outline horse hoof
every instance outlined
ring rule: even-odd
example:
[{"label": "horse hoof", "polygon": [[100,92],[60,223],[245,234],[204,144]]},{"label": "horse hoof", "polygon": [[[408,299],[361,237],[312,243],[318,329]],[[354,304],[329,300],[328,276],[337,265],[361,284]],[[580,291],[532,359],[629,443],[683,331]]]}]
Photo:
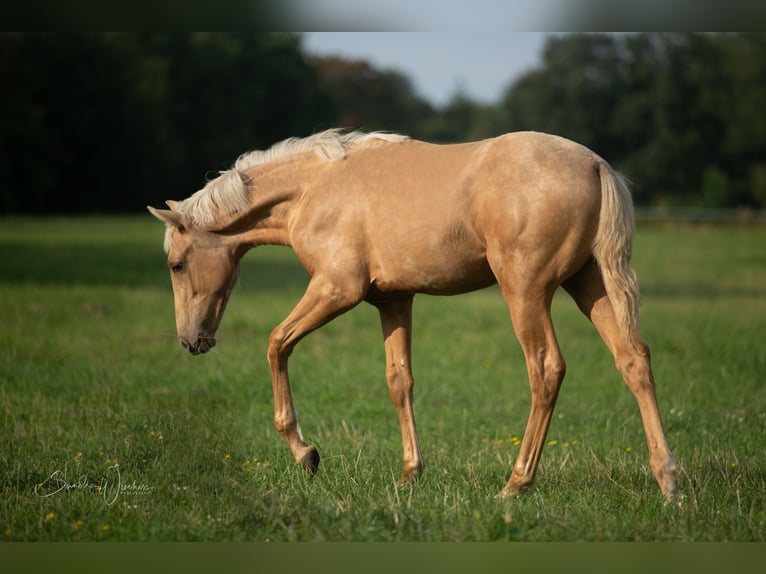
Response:
[{"label": "horse hoof", "polygon": [[412,468],[403,468],[402,475],[398,485],[403,486],[412,483],[419,479],[423,472],[423,467],[424,466],[420,465]]},{"label": "horse hoof", "polygon": [[506,489],[504,488],[494,496],[494,499],[499,501],[504,500],[510,499],[519,496],[520,492],[519,490]]},{"label": "horse hoof", "polygon": [[683,501],[684,497],[675,489],[666,494],[663,495],[664,506],[668,507],[673,506],[678,506],[680,509],[683,505]]},{"label": "horse hoof", "polygon": [[320,461],[320,457],[318,452],[315,447],[311,446],[299,461],[299,464],[305,469],[315,474],[317,473]]},{"label": "horse hoof", "polygon": [[494,496],[495,500],[501,500],[514,498],[519,496],[525,492],[530,489],[530,485],[525,486],[521,487],[514,485],[506,485],[499,493]]},{"label": "horse hoof", "polygon": [[420,473],[403,473],[398,483],[398,487],[405,487],[414,483],[421,477]]}]

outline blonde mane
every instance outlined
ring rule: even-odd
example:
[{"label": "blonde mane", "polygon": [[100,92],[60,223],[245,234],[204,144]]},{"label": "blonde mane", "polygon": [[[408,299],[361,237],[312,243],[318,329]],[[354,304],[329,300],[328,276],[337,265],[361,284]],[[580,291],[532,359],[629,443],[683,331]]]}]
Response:
[{"label": "blonde mane", "polygon": [[365,133],[357,131],[344,133],[340,128],[327,130],[304,138],[289,138],[276,144],[264,151],[251,151],[240,156],[229,170],[220,172],[219,176],[211,180],[201,189],[186,199],[172,204],[173,209],[185,215],[194,226],[204,227],[214,224],[221,215],[231,216],[246,209],[249,204],[248,185],[247,177],[244,172],[257,166],[301,153],[313,151],[318,157],[328,161],[334,161],[344,158],[352,146],[374,142],[385,143],[394,143],[406,140],[407,136],[384,132]]}]

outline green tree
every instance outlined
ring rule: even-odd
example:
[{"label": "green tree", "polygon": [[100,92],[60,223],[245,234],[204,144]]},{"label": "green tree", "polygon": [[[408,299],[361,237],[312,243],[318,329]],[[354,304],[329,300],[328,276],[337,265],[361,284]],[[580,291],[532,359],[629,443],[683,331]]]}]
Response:
[{"label": "green tree", "polygon": [[304,135],[329,127],[396,131],[437,142],[476,140],[509,131],[531,129],[559,134],[591,147],[633,180],[637,203],[766,207],[766,116],[761,109],[766,97],[766,34],[581,34],[552,36],[545,47],[542,64],[509,86],[497,106],[480,105],[458,91],[446,105],[437,109],[416,94],[408,77],[397,70],[381,70],[364,61],[305,57],[299,35],[243,33],[98,33],[36,34],[0,34],[0,148],[0,212],[55,212],[130,211],[172,197],[185,197],[204,183],[205,173],[227,168],[238,154],[292,136]]},{"label": "green tree", "polygon": [[502,126],[498,124],[495,106],[484,105],[476,103],[459,90],[443,108],[435,109],[432,115],[421,120],[418,131],[420,136],[430,141],[446,142],[474,141],[502,134]]},{"label": "green tree", "polygon": [[121,61],[107,47],[103,36],[84,34],[70,36],[15,34],[0,36],[1,82],[6,92],[0,103],[0,153],[4,159],[0,164],[0,174],[3,184],[0,207],[4,211],[87,211],[114,202],[129,162],[130,150],[140,143],[131,139],[140,125],[127,126],[125,120],[130,111],[125,96],[132,89],[122,74],[114,72],[121,69]]},{"label": "green tree", "polygon": [[504,109],[508,130],[533,129],[554,132],[594,148],[609,147],[611,136],[609,129],[610,113],[614,106],[621,80],[616,42],[611,35],[596,35],[554,36],[548,41],[543,54],[543,68],[529,72],[507,91],[501,105]]},{"label": "green tree", "polygon": [[363,60],[350,60],[334,56],[313,58],[312,62],[325,90],[333,95],[336,113],[336,126],[367,131],[380,130],[396,131],[412,136],[419,136],[423,121],[434,113],[432,106],[416,94],[409,79],[400,72],[393,70],[380,70]]},{"label": "green tree", "polygon": [[0,205],[1,212],[52,212],[135,211],[168,198],[186,196],[203,184],[205,172],[228,167],[239,154],[296,134],[308,133],[333,118],[332,101],[301,52],[300,37],[289,34],[219,33],[73,34],[0,34],[0,81],[6,92],[0,102],[0,173],[3,183]]},{"label": "green tree", "polygon": [[721,35],[718,40],[722,55],[722,86],[717,108],[726,129],[719,144],[721,151],[721,164],[735,180],[733,190],[739,202],[766,207],[766,194],[763,190],[763,172],[766,155],[766,114],[762,113],[766,98],[766,33],[749,33],[733,35]]},{"label": "green tree", "polygon": [[766,94],[766,35],[762,34],[679,34],[586,35],[552,36],[546,47],[541,68],[530,71],[507,90],[500,104],[501,119],[508,130],[530,129],[552,132],[578,141],[598,152],[634,181],[637,202],[719,206],[762,205],[760,165],[766,153],[766,118],[760,108]]}]

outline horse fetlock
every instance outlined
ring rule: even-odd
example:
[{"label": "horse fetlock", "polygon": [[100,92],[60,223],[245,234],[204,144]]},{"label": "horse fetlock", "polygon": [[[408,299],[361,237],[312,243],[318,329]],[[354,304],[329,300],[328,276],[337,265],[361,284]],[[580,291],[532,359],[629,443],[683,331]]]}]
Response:
[{"label": "horse fetlock", "polygon": [[277,431],[289,442],[291,442],[293,434],[297,434],[297,439],[302,440],[296,417],[295,416],[287,415],[276,415],[274,419],[274,424]]}]

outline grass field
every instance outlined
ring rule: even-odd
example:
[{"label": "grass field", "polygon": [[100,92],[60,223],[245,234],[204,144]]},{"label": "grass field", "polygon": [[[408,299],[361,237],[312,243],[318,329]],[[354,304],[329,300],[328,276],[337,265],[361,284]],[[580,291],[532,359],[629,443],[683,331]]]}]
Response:
[{"label": "grass field", "polygon": [[502,503],[492,498],[506,482],[528,414],[529,394],[524,363],[502,299],[495,288],[455,298],[418,297],[415,301],[414,365],[418,422],[427,468],[418,484],[398,488],[402,441],[385,384],[382,339],[375,309],[362,305],[301,342],[290,361],[294,397],[306,439],[319,447],[323,465],[315,477],[296,467],[287,447],[274,428],[270,379],[265,356],[268,332],[286,315],[301,293],[307,277],[288,249],[262,248],[250,253],[219,333],[219,345],[204,357],[188,356],[175,338],[172,297],[162,249],[162,227],[148,215],[134,218],[0,219],[0,540],[113,541],[225,540],[236,541],[537,541],[763,541],[766,537],[766,249],[766,229],[726,227],[641,227],[636,236],[634,261],[642,286],[642,333],[652,348],[659,400],[668,436],[681,467],[682,505],[665,508],[650,470],[638,409],[600,339],[564,293],[554,301],[554,318],[568,368],[534,490]]}]

